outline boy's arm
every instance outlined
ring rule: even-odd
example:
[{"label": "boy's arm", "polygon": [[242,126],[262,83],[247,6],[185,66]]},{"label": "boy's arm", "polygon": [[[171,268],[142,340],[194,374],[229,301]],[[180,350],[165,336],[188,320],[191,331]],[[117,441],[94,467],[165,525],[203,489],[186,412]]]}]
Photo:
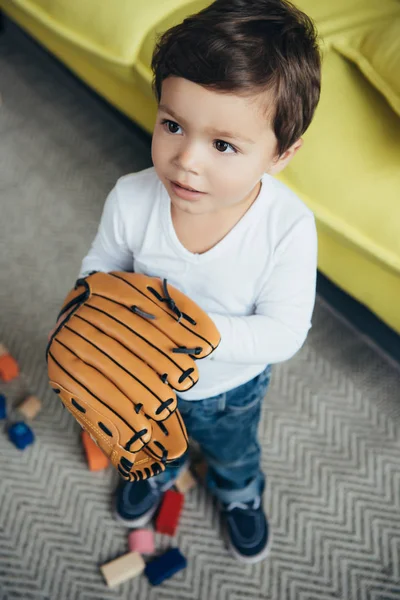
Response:
[{"label": "boy's arm", "polygon": [[221,334],[221,344],[210,359],[217,361],[250,364],[269,364],[284,361],[292,357],[302,347],[310,328],[315,299],[317,260],[317,237],[314,219],[307,217],[296,223],[292,232],[285,237],[276,249],[273,269],[263,286],[256,303],[255,315],[246,316],[228,316],[209,312]]},{"label": "boy's arm", "polygon": [[[116,187],[109,194],[106,200],[97,233],[92,243],[90,250],[83,260],[81,266],[78,278],[84,277],[95,271],[101,271],[105,272],[116,271],[133,271],[133,256],[126,243],[124,231],[124,224],[119,208]],[[68,315],[68,312],[60,316],[55,326],[48,335],[48,339],[50,339],[57,327]]]},{"label": "boy's arm", "polygon": [[126,242],[125,229],[118,201],[118,195],[115,187],[107,197],[98,230],[88,253],[82,261],[79,277],[83,277],[94,271],[101,271],[105,272],[116,271],[133,271],[133,259],[132,252],[128,247]]}]

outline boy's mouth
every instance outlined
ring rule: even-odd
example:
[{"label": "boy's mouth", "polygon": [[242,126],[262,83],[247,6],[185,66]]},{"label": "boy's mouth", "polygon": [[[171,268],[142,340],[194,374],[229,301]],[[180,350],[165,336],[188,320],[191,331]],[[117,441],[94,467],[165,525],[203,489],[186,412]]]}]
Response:
[{"label": "boy's mouth", "polygon": [[172,181],[172,183],[185,190],[186,190],[199,193],[204,193],[200,191],[193,188],[189,186],[187,186],[177,181]]}]

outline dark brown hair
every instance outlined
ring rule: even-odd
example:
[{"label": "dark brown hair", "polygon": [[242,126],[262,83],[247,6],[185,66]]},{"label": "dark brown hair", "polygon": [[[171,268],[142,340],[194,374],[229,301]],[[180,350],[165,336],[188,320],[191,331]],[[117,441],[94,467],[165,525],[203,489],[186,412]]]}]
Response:
[{"label": "dark brown hair", "polygon": [[272,90],[273,106],[267,109],[278,142],[277,152],[280,157],[309,127],[320,97],[321,59],[317,31],[312,20],[287,0],[217,0],[206,8],[163,33],[157,40],[152,59],[153,81],[153,90],[158,102],[160,101],[162,81],[171,75],[181,77],[219,92],[235,93],[245,96]]}]

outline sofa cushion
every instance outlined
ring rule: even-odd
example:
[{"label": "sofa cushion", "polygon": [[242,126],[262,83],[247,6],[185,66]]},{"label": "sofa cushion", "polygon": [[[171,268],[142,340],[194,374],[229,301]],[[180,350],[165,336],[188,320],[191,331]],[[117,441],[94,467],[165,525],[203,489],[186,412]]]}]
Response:
[{"label": "sofa cushion", "polygon": [[376,88],[370,84],[355,64],[333,50],[325,54],[322,85],[323,92],[312,125],[303,136],[304,145],[289,165],[278,177],[302,197],[316,216],[320,230],[327,230],[345,245],[353,247],[372,260],[400,273],[400,238],[399,234],[400,210],[399,194],[400,184],[400,119]]},{"label": "sofa cushion", "polygon": [[211,3],[211,0],[186,0],[176,3],[176,7],[162,18],[158,18],[154,20],[154,25],[153,29],[149,30],[144,40],[138,56],[138,62],[148,82],[152,81],[152,74],[150,68],[152,56],[156,41],[159,35],[160,35],[170,28],[182,22],[185,18],[202,10]]},{"label": "sofa cushion", "polygon": [[95,0],[13,0],[13,4],[59,35],[77,46],[110,62],[130,67],[134,64],[142,43],[148,32],[153,30],[156,23],[166,17],[178,7],[187,5],[189,0],[107,0],[103,1]]},{"label": "sofa cushion", "polygon": [[370,30],[361,34],[349,36],[334,43],[333,47],[345,57],[355,63],[363,74],[383,95],[400,117],[400,15],[390,21],[371,26]]}]

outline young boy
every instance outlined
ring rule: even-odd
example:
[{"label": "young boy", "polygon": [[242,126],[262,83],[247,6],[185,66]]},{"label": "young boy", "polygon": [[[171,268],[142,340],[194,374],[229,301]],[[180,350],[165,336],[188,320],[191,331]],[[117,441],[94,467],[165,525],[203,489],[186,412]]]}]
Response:
[{"label": "young boy", "polygon": [[[302,145],[302,136],[311,122],[320,95],[320,59],[316,31],[310,19],[286,0],[219,0],[165,33],[155,48],[152,64],[158,109],[152,142],[153,167],[121,178],[108,196],[97,234],[82,264],[80,276],[96,271],[126,270],[161,277],[184,292],[209,313],[221,333],[222,343],[210,358],[198,362],[200,378],[196,386],[179,396],[179,408],[190,436],[199,443],[208,465],[207,486],[218,500],[224,516],[232,553],[242,562],[257,562],[266,556],[269,533],[262,502],[265,479],[260,467],[260,448],[257,438],[261,407],[270,379],[270,365],[291,358],[304,343],[311,321],[315,297],[317,241],[313,215],[292,191],[272,176],[285,168]],[[154,514],[165,490],[171,487],[188,458],[184,458],[157,477],[138,483],[120,482],[116,496],[117,517],[131,527],[143,526]]]}]

